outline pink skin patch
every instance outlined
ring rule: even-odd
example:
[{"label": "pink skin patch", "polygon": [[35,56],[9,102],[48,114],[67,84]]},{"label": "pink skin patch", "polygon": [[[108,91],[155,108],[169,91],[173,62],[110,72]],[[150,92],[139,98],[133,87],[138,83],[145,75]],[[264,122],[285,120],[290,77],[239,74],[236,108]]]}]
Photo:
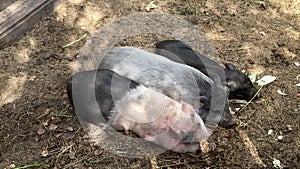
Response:
[{"label": "pink skin patch", "polygon": [[[129,99],[131,104],[123,104],[127,101],[117,102],[118,110],[124,111],[122,113],[118,113],[110,124],[113,127],[118,130],[130,130],[146,140],[157,144],[169,150],[177,152],[194,152],[200,149],[200,143],[206,140],[210,135],[205,126],[202,120],[191,105],[184,103],[181,104],[162,94],[144,87],[141,87],[131,93],[130,97],[124,97],[124,99]],[[191,144],[187,138],[183,144],[182,140],[190,131],[192,134],[188,136],[192,138]],[[158,105],[159,109],[157,107],[153,107],[153,105]],[[134,118],[134,121],[129,120]],[[132,115],[134,117],[127,117]],[[138,121],[142,118],[141,122]],[[163,108],[159,107],[163,105]]]}]

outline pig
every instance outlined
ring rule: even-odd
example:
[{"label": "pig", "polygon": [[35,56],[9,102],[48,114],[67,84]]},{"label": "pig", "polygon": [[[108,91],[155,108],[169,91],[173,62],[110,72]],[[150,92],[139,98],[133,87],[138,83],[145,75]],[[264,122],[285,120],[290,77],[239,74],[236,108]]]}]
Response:
[{"label": "pig", "polygon": [[232,64],[226,63],[224,68],[214,61],[206,57],[195,51],[190,47],[186,44],[181,41],[177,40],[166,40],[156,43],[156,53],[165,57],[171,60],[179,63],[186,64],[195,68],[202,72],[209,77],[209,73],[214,73],[220,76],[221,80],[224,85],[228,86],[230,90],[229,95],[229,99],[250,100],[254,97],[257,92],[257,90],[252,83],[248,76],[243,73],[239,70]]},{"label": "pig", "polygon": [[89,71],[80,72],[72,76],[67,82],[67,93],[70,100],[74,107],[79,118],[85,122],[91,123],[106,129],[109,127],[121,131],[121,130],[132,131],[145,140],[152,142],[168,150],[181,153],[188,152],[195,152],[204,149],[204,145],[212,132],[207,129],[203,121],[190,104],[184,103],[180,103],[156,91],[146,87],[126,77],[120,75],[110,70],[101,69]]},{"label": "pig", "polygon": [[[121,75],[129,78],[147,87],[149,87],[165,95],[178,102],[184,102],[193,106],[205,122],[211,122],[211,126],[219,125],[226,128],[231,127],[235,124],[235,121],[230,113],[227,98],[228,93],[218,80],[218,75],[214,81],[201,72],[194,68],[189,66],[174,62],[164,57],[133,47],[126,46],[111,49],[99,57],[102,57],[99,67],[101,69],[109,69]],[[212,100],[212,94],[214,94],[214,98]]]}]

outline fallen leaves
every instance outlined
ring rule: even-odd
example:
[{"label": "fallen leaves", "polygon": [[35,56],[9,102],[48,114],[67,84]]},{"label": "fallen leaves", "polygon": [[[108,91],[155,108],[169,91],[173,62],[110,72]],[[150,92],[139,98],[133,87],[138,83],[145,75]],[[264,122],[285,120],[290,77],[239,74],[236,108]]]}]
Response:
[{"label": "fallen leaves", "polygon": [[283,168],[281,164],[280,160],[276,159],[277,158],[273,158],[273,162],[272,162],[274,167],[277,168],[282,169]]},{"label": "fallen leaves", "polygon": [[277,93],[281,95],[286,96],[287,94],[280,90],[277,90]]},{"label": "fallen leaves", "polygon": [[271,75],[266,75],[264,76],[256,82],[259,86],[264,86],[271,83],[276,80],[276,77]]},{"label": "fallen leaves", "polygon": [[252,74],[248,76],[251,82],[254,83],[255,83],[256,79],[256,73]]},{"label": "fallen leaves", "polygon": [[151,1],[145,8],[147,12],[149,12],[153,9],[154,9],[159,7],[153,3],[156,1]]}]

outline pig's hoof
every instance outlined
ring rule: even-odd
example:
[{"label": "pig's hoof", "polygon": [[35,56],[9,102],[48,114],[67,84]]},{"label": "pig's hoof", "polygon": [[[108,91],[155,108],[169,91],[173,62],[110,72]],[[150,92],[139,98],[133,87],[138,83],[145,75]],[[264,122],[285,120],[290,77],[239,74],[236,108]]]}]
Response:
[{"label": "pig's hoof", "polygon": [[237,123],[235,119],[231,118],[233,119],[223,120],[222,119],[219,123],[219,127],[220,126],[224,128],[230,128],[234,127],[236,123]]}]

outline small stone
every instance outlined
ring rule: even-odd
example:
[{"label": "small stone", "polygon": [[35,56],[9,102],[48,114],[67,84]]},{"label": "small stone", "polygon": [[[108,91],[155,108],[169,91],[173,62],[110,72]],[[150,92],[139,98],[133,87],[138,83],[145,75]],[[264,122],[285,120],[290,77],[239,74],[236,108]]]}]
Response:
[{"label": "small stone", "polygon": [[42,123],[44,126],[48,126],[49,125],[49,121],[51,120],[48,119]]},{"label": "small stone", "polygon": [[48,50],[50,51],[47,51],[44,57],[46,59],[48,59],[53,56],[54,53],[53,50]]},{"label": "small stone", "polygon": [[41,153],[41,156],[44,157],[48,156],[49,154],[47,150],[43,150]]},{"label": "small stone", "polygon": [[12,164],[8,167],[11,168],[15,168],[17,166],[14,164]]},{"label": "small stone", "polygon": [[37,134],[39,135],[43,135],[45,132],[45,130],[41,128],[37,130]]},{"label": "small stone", "polygon": [[56,133],[55,137],[58,138],[63,134],[61,133],[57,134]]},{"label": "small stone", "polygon": [[67,127],[67,130],[71,132],[75,130],[71,127]]},{"label": "small stone", "polygon": [[287,129],[290,131],[292,131],[293,130],[291,126],[292,125],[287,125]]},{"label": "small stone", "polygon": [[7,66],[9,63],[7,59],[5,59],[2,61],[4,66]]},{"label": "small stone", "polygon": [[277,140],[282,140],[283,138],[282,134],[281,136],[280,134],[277,138],[279,139]]},{"label": "small stone", "polygon": [[273,158],[273,162],[272,162],[274,167],[277,168],[282,169],[283,167],[281,164],[280,160]]},{"label": "small stone", "polygon": [[295,66],[298,66],[296,67],[300,66],[300,62],[296,61],[295,63],[294,61]]},{"label": "small stone", "polygon": [[33,81],[37,78],[34,74],[32,77],[31,75],[28,79],[29,82]]},{"label": "small stone", "polygon": [[98,156],[98,155],[102,154],[102,151],[96,150],[94,151],[94,155]]},{"label": "small stone", "polygon": [[273,131],[271,128],[269,131],[268,129],[268,135],[272,135]]},{"label": "small stone", "polygon": [[68,97],[67,93],[64,93],[62,97],[64,99],[68,98]]},{"label": "small stone", "polygon": [[261,35],[265,36],[266,34],[266,33],[262,31],[258,33],[262,34]]},{"label": "small stone", "polygon": [[54,124],[50,124],[49,129],[51,131],[52,131],[56,130],[58,126]]},{"label": "small stone", "polygon": [[110,4],[109,3],[105,3],[104,1],[104,5],[106,8],[110,8]]}]

